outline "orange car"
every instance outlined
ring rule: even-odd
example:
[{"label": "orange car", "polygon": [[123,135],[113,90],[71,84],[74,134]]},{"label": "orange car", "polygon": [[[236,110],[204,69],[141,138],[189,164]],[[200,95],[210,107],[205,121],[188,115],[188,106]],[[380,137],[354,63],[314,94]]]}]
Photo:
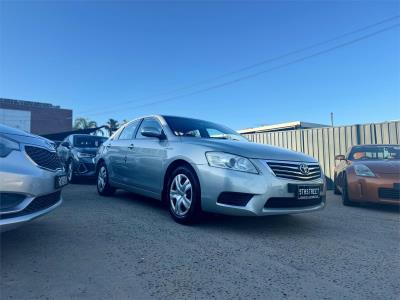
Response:
[{"label": "orange car", "polygon": [[350,148],[346,155],[338,155],[334,158],[339,161],[335,169],[334,177],[335,191],[336,194],[342,193],[342,200],[344,205],[354,205],[361,202],[370,202],[392,204],[400,204],[400,145],[358,145]]}]

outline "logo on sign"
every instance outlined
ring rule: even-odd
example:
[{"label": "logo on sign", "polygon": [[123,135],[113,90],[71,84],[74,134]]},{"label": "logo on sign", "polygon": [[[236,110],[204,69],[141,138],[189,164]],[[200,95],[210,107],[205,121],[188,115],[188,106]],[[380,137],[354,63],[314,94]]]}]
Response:
[{"label": "logo on sign", "polygon": [[299,167],[300,172],[304,175],[308,175],[309,173],[309,167],[305,164],[300,164]]}]

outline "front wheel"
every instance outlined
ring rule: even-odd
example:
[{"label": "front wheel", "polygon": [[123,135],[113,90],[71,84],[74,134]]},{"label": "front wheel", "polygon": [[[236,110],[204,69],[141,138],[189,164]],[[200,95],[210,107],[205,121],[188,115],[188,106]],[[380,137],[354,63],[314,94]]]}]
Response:
[{"label": "front wheel", "polygon": [[173,171],[169,179],[167,187],[167,198],[169,206],[169,210],[172,217],[176,222],[183,224],[191,224],[198,220],[201,212],[200,195],[200,185],[194,171],[185,166],[181,166]]},{"label": "front wheel", "polygon": [[355,202],[351,200],[348,194],[348,185],[347,180],[345,177],[344,182],[342,188],[342,194],[341,192],[342,197],[342,201],[343,205],[348,206],[357,206],[358,203]]},{"label": "front wheel", "polygon": [[99,170],[97,174],[97,189],[99,194],[103,196],[107,196],[111,195],[115,192],[115,188],[110,185],[109,180],[108,171],[106,166],[104,163],[100,165]]},{"label": "front wheel", "polygon": [[341,193],[336,184],[335,182],[334,185],[334,194],[336,195],[340,195]]},{"label": "front wheel", "polygon": [[67,178],[69,183],[74,183],[78,180],[75,179],[77,179],[74,173],[73,162],[74,161],[70,160],[67,163],[66,170],[67,168]]}]

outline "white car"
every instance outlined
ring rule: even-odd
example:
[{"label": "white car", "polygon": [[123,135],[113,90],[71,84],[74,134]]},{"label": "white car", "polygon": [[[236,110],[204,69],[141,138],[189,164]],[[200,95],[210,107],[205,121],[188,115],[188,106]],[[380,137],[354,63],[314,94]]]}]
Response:
[{"label": "white car", "polygon": [[61,188],[67,184],[67,178],[53,145],[49,140],[4,125],[0,125],[0,217],[0,230],[5,231],[16,227],[20,225],[43,215],[51,211],[60,205],[62,201]]}]

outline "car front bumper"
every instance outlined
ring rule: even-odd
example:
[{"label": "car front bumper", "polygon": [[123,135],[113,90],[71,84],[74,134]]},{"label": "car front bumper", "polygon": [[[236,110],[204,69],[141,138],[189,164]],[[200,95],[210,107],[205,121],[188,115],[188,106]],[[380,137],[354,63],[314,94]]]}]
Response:
[{"label": "car front bumper", "polygon": [[0,230],[3,231],[11,229],[45,214],[59,206],[62,202],[61,189],[55,189],[55,180],[56,176],[65,174],[62,170],[54,171],[49,171],[41,168],[33,164],[22,151],[14,151],[5,159],[3,159],[0,170],[0,195],[4,200],[7,195],[18,199],[12,205],[8,205],[3,200],[0,209]]},{"label": "car front bumper", "polygon": [[92,157],[89,158],[74,158],[73,161],[73,171],[75,176],[81,177],[94,178],[96,175],[95,164]]},{"label": "car front bumper", "polygon": [[379,177],[362,177],[351,174],[348,179],[348,193],[349,197],[352,201],[363,202],[369,202],[387,204],[393,204],[400,205],[400,174],[387,174],[379,175]]},{"label": "car front bumper", "polygon": [[[285,214],[292,214],[317,211],[324,208],[326,201],[326,185],[322,175],[319,179],[307,181],[302,181],[280,178],[274,175],[270,169],[261,160],[251,160],[260,171],[260,174],[253,174],[212,167],[208,165],[196,165],[195,167],[199,178],[201,189],[201,204],[204,211],[231,215],[246,216],[259,216]],[[320,200],[315,203],[308,205],[295,198],[295,192],[289,188],[290,185],[305,185],[320,186]],[[245,206],[225,204],[219,202],[221,194],[226,192],[238,195],[248,195],[249,199]]]}]

